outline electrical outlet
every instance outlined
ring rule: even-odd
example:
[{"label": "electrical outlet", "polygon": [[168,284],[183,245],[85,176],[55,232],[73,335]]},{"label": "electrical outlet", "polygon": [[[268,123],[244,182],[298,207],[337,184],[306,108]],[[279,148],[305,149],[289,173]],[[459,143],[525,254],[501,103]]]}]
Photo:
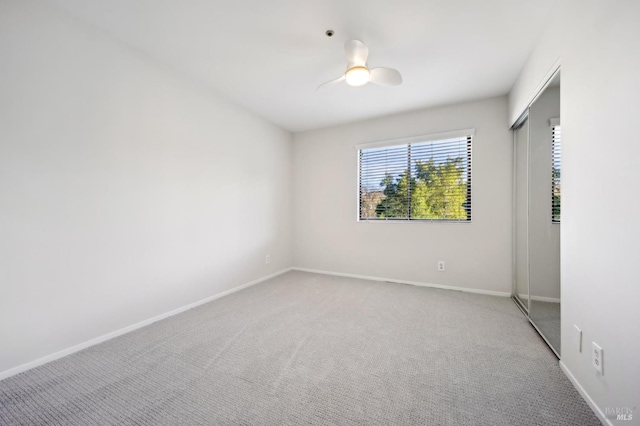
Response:
[{"label": "electrical outlet", "polygon": [[270,264],[270,255],[266,255],[265,260],[265,264]]},{"label": "electrical outlet", "polygon": [[598,345],[594,342],[592,342],[592,362],[593,366],[599,373],[603,374],[603,349]]},{"label": "electrical outlet", "polygon": [[574,326],[576,333],[576,346],[579,353],[583,352],[582,351],[582,331],[578,326],[574,324]]},{"label": "electrical outlet", "polygon": [[443,261],[438,261],[437,265],[438,271],[445,271],[445,262]]}]

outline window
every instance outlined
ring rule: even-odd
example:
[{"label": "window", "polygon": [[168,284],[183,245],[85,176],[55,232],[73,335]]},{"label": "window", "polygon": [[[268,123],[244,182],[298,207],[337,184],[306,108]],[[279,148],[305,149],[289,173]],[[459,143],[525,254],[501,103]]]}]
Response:
[{"label": "window", "polygon": [[560,223],[561,217],[561,126],[557,124],[552,126],[552,186],[551,190],[552,204],[552,223]]},{"label": "window", "polygon": [[471,220],[471,145],[473,130],[454,133],[412,138],[405,143],[400,141],[361,146],[359,150],[359,219],[368,221],[379,220],[410,220],[455,221],[463,222]]}]

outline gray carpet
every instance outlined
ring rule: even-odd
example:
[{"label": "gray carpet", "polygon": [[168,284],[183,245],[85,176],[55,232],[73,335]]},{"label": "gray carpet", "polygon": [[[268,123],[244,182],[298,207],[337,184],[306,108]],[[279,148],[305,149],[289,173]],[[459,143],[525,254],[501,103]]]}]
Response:
[{"label": "gray carpet", "polygon": [[289,273],[0,382],[0,424],[113,425],[228,425],[377,425],[601,425],[597,419],[563,374],[556,359],[510,299],[443,290],[295,272]]}]

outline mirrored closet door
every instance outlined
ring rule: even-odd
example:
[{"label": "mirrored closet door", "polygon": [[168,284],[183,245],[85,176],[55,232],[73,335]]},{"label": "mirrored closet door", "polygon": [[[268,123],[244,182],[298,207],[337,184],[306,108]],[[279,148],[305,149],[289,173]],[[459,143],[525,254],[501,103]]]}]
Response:
[{"label": "mirrored closet door", "polygon": [[514,299],[537,330],[558,356],[560,355],[560,237],[561,215],[561,133],[560,110],[560,76],[559,71],[530,105],[513,129],[514,135],[514,282],[513,294]]}]

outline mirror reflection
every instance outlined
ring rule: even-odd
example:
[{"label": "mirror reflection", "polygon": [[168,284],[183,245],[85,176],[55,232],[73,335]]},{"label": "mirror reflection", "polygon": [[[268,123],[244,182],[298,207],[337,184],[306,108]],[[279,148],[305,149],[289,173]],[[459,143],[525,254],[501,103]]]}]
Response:
[{"label": "mirror reflection", "polygon": [[521,126],[515,130],[514,145],[515,223],[515,272],[514,295],[533,324],[555,352],[560,356],[560,295],[561,291],[560,268],[561,188],[561,144],[560,97],[560,74],[558,73],[530,106],[525,120],[521,121]]}]

